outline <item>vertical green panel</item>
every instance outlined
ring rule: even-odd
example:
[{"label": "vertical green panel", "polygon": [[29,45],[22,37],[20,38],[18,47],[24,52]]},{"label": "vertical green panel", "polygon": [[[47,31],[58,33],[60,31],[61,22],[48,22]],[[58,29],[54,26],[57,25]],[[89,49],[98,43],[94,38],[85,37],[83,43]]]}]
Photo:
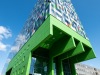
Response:
[{"label": "vertical green panel", "polygon": [[32,56],[31,55],[31,51],[29,54],[28,60],[26,64],[26,74],[24,75],[29,75],[30,69],[31,60]]},{"label": "vertical green panel", "polygon": [[62,61],[63,60],[60,59],[56,60],[56,63],[57,75],[64,75],[62,63]]},{"label": "vertical green panel", "polygon": [[70,59],[70,65],[71,71],[71,75],[76,75],[76,71],[74,63],[72,59]]},{"label": "vertical green panel", "polygon": [[53,58],[50,58],[48,66],[48,75],[54,75],[54,69],[53,62]]}]

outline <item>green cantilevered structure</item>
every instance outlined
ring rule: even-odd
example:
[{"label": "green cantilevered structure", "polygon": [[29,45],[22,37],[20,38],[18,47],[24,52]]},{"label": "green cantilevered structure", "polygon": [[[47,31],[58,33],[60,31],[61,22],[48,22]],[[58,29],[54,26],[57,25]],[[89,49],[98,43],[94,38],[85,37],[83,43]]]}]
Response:
[{"label": "green cantilevered structure", "polygon": [[[55,16],[52,16],[52,14],[48,14],[46,19],[42,22],[41,26],[37,29],[35,33],[31,35],[31,36],[28,40],[20,49],[18,52],[13,58],[10,62],[7,69],[6,74],[7,75],[76,75],[75,66],[74,67],[75,63],[76,63],[84,61],[95,58],[95,53],[94,55],[93,49],[88,39],[85,38],[77,32],[72,29],[68,26],[64,25],[66,24],[56,18]],[[50,4],[50,1],[49,2]]]},{"label": "green cantilevered structure", "polygon": [[[57,20],[57,19],[50,15],[41,26],[34,34],[29,40],[21,49],[12,60],[9,64],[7,71],[7,75],[10,75],[9,73],[11,70],[11,75],[24,75],[29,75],[30,67],[32,56],[34,57],[38,57],[38,56],[47,58],[48,61],[45,62],[49,63],[47,65],[48,71],[48,75],[54,75],[54,68],[53,63],[57,63],[56,64],[57,75],[64,75],[64,68],[62,68],[67,66],[63,66],[62,62],[63,63],[69,62],[71,74],[74,75],[75,75],[75,69],[74,64],[80,62],[94,58],[95,58],[95,55],[93,51],[92,47],[90,43],[87,39],[85,39],[81,36],[68,27],[66,26],[61,22]],[[43,75],[42,73],[41,75]]]}]

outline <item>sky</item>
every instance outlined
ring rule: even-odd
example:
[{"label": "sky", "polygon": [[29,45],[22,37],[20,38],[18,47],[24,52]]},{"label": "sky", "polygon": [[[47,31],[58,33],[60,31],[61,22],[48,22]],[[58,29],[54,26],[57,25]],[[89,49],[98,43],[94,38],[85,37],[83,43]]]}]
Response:
[{"label": "sky", "polygon": [[[20,32],[32,9],[36,1],[37,0],[0,0],[0,74],[2,70],[4,65],[6,62],[7,57],[17,36]],[[100,22],[99,24],[100,16],[100,0],[72,0],[72,2],[79,17],[85,30],[88,37],[92,45],[96,55],[96,58],[88,61],[82,62],[85,64],[98,68],[100,68],[100,50],[99,52],[100,46],[99,47],[100,39],[100,32],[99,34],[100,30]],[[0,75],[2,75],[1,73]]]}]

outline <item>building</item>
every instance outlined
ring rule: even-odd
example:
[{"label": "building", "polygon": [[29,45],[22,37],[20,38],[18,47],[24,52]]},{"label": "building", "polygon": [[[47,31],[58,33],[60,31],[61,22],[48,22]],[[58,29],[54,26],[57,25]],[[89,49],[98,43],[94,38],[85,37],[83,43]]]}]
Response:
[{"label": "building", "polygon": [[100,69],[95,68],[88,65],[83,64],[79,63],[78,63],[75,65],[76,69],[77,75],[100,75]]},{"label": "building", "polygon": [[6,75],[76,75],[75,64],[76,63],[84,61],[95,58],[95,53],[94,55],[93,49],[87,37],[83,27],[78,17],[72,4],[70,0],[38,0],[34,8],[26,22],[20,34],[19,33],[19,38],[20,36],[23,38],[19,39],[18,39],[20,43],[17,44],[19,44],[17,48],[19,50],[17,53],[12,59],[9,64],[6,73]]}]

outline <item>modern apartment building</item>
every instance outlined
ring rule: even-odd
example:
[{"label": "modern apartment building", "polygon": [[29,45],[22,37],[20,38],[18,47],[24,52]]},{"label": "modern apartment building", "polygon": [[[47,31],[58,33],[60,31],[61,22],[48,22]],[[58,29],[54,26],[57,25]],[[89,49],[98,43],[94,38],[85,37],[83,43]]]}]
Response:
[{"label": "modern apartment building", "polygon": [[[25,24],[20,34],[19,33],[19,38],[21,35],[21,39],[19,39],[19,42],[21,43],[16,42],[20,45],[17,45],[17,49],[19,50],[16,55],[12,58],[8,66],[6,73],[6,75],[76,75],[75,64],[76,63],[84,61],[95,58],[95,53],[94,55],[93,49],[87,37],[83,27],[78,17],[72,4],[70,0],[38,0],[30,15]],[[16,47],[16,44],[15,45]]]},{"label": "modern apartment building", "polygon": [[75,65],[76,69],[77,75],[100,75],[100,69],[95,68],[88,65],[83,64],[79,63],[78,63]]}]

